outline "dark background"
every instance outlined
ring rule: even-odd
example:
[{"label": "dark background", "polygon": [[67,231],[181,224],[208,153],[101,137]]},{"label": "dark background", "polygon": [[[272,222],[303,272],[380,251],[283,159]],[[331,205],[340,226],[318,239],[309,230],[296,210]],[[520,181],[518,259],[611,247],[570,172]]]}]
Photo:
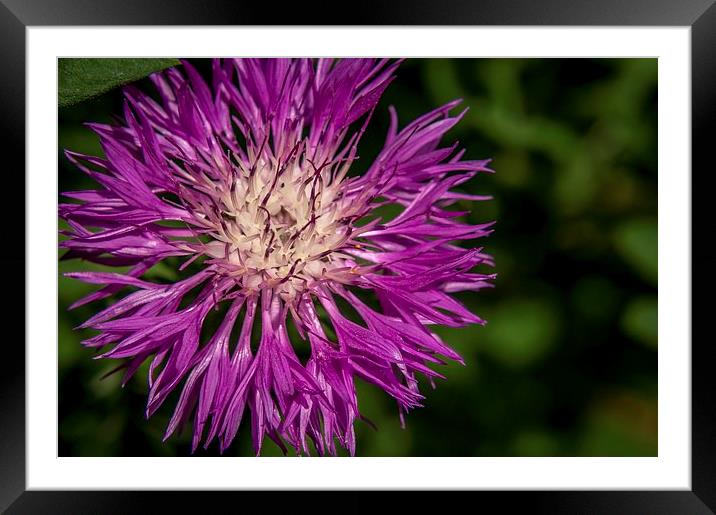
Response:
[{"label": "dark background", "polygon": [[[473,222],[497,219],[496,232],[482,244],[496,257],[498,277],[495,289],[461,296],[470,307],[489,322],[487,326],[443,330],[439,333],[465,358],[468,366],[450,365],[440,371],[448,377],[427,395],[425,407],[409,414],[405,431],[400,428],[395,403],[376,387],[359,384],[360,410],[379,426],[378,432],[358,421],[358,455],[555,456],[652,456],[657,454],[657,234],[656,114],[657,64],[655,59],[496,59],[426,60],[407,60],[383,98],[361,148],[362,163],[370,162],[380,148],[387,125],[387,105],[396,105],[402,125],[439,104],[460,96],[471,110],[444,142],[460,139],[468,158],[492,157],[496,174],[479,176],[467,185],[471,191],[495,196],[495,201],[471,204]],[[93,353],[78,344],[87,334],[71,330],[99,308],[93,304],[68,313],[66,307],[93,287],[59,276],[59,455],[186,455],[189,451],[189,432],[161,444],[164,429],[173,409],[172,399],[149,421],[143,420],[147,376],[140,373],[122,390],[117,376],[99,379],[117,363],[92,361]],[[85,121],[108,121],[121,111],[121,95],[118,90],[59,112],[59,191],[92,186],[60,153],[63,148],[100,154],[96,137],[80,124]],[[242,430],[228,454],[251,455],[249,431]],[[59,272],[99,267],[83,263],[60,261]],[[169,266],[152,270],[158,279],[173,280],[176,272]],[[267,440],[263,455],[279,454],[279,449]]]}]

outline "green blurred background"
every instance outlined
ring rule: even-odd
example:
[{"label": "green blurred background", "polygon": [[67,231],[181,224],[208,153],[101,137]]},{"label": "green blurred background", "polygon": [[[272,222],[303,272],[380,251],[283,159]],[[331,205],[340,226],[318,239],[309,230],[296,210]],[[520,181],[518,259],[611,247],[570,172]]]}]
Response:
[{"label": "green blurred background", "polygon": [[[466,186],[471,192],[494,195],[494,201],[471,204],[470,222],[498,221],[493,236],[479,243],[495,256],[498,275],[494,289],[461,295],[461,299],[488,322],[488,326],[437,330],[464,357],[467,367],[452,364],[440,369],[447,377],[433,392],[425,383],[426,406],[408,414],[406,430],[401,429],[395,403],[379,389],[359,382],[360,410],[379,427],[377,431],[357,421],[358,456],[656,456],[657,446],[657,59],[414,59],[401,66],[396,80],[387,90],[361,147],[361,168],[377,154],[388,124],[387,105],[396,105],[402,125],[438,105],[460,96],[470,111],[444,142],[459,140],[470,158],[493,158],[494,175],[481,175]],[[162,444],[163,433],[174,406],[172,397],[152,419],[145,421],[146,375],[141,372],[122,390],[119,374],[100,380],[117,363],[92,360],[93,352],[82,348],[78,342],[90,334],[72,330],[100,307],[95,304],[69,312],[67,306],[94,288],[62,276],[62,272],[101,268],[76,261],[59,261],[59,454],[65,456],[183,456],[190,452],[190,430]],[[121,93],[116,89],[97,98],[59,110],[59,191],[93,186],[63,158],[62,148],[101,154],[97,139],[81,122],[108,121],[121,112]],[[250,432],[244,424],[228,455],[251,455]],[[170,265],[152,269],[155,280],[175,280],[176,274]],[[267,440],[262,455],[279,455],[279,448]],[[215,446],[196,455],[217,455]]]}]

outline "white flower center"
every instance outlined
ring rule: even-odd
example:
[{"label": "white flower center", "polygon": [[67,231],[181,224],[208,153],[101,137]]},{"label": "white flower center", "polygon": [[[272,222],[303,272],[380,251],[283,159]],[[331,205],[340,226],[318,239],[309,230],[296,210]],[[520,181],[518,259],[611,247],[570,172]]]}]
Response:
[{"label": "white flower center", "polygon": [[349,257],[335,251],[349,240],[351,229],[345,217],[351,210],[347,202],[339,197],[340,181],[324,184],[329,176],[325,171],[317,170],[311,165],[307,167],[295,160],[286,166],[260,159],[252,170],[244,170],[237,174],[231,188],[221,193],[217,200],[223,220],[211,235],[215,241],[208,244],[208,254],[212,257],[224,260],[231,274],[241,279],[243,287],[253,289],[270,287],[291,298],[331,270],[352,265],[344,261]]}]

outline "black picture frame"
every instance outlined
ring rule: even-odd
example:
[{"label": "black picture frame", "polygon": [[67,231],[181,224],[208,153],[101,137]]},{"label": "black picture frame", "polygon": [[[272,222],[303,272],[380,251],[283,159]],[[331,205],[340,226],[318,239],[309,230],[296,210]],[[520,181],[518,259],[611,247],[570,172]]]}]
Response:
[{"label": "black picture frame", "polygon": [[[24,333],[25,305],[24,283],[19,270],[25,269],[25,153],[25,31],[27,26],[118,25],[279,25],[287,24],[330,25],[584,25],[691,26],[692,118],[692,170],[704,170],[692,174],[692,274],[700,274],[692,289],[692,329],[704,328],[709,302],[696,303],[697,293],[713,292],[713,276],[705,268],[716,256],[703,239],[697,252],[695,234],[714,235],[713,217],[702,198],[697,204],[696,197],[710,194],[705,179],[713,167],[711,158],[712,136],[716,131],[716,7],[713,0],[599,0],[541,0],[509,0],[471,1],[447,0],[356,1],[344,7],[342,14],[336,10],[337,2],[307,2],[279,8],[272,4],[221,0],[120,0],[0,0],[0,61],[4,77],[0,81],[0,141],[5,169],[3,184],[14,200],[5,201],[6,222],[12,232],[0,257],[7,301],[3,310],[6,334],[2,355],[4,365],[0,379],[0,509],[13,514],[44,513],[146,513],[151,505],[162,505],[162,512],[196,510],[210,502],[231,503],[234,507],[267,499],[267,493],[225,492],[121,492],[25,491],[25,368]],[[713,397],[716,382],[711,371],[716,353],[712,339],[692,336],[692,487],[691,491],[483,492],[464,494],[478,497],[471,503],[496,502],[504,509],[527,505],[532,513],[716,513],[716,427]],[[364,512],[374,506],[373,492],[350,492],[340,496],[341,511]],[[272,508],[295,502],[307,493],[270,494]],[[404,509],[424,503],[422,493],[411,496]],[[18,331],[14,338],[9,337],[11,329]],[[697,174],[699,188],[693,187]]]}]

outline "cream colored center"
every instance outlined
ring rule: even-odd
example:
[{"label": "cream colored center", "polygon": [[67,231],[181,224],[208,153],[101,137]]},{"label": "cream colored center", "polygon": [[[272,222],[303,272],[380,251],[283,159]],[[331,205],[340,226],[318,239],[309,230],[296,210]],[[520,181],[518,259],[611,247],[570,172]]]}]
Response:
[{"label": "cream colored center", "polygon": [[215,241],[208,244],[210,256],[227,260],[236,269],[231,273],[240,278],[244,287],[255,289],[271,287],[284,294],[293,295],[303,290],[310,282],[323,277],[326,271],[344,266],[343,255],[333,252],[347,241],[350,229],[342,218],[349,209],[337,196],[339,184],[324,185],[326,177],[312,167],[304,168],[295,162],[281,170],[278,163],[259,160],[253,173],[249,170],[239,175],[230,191],[223,192],[219,200],[224,221],[212,236]]}]

